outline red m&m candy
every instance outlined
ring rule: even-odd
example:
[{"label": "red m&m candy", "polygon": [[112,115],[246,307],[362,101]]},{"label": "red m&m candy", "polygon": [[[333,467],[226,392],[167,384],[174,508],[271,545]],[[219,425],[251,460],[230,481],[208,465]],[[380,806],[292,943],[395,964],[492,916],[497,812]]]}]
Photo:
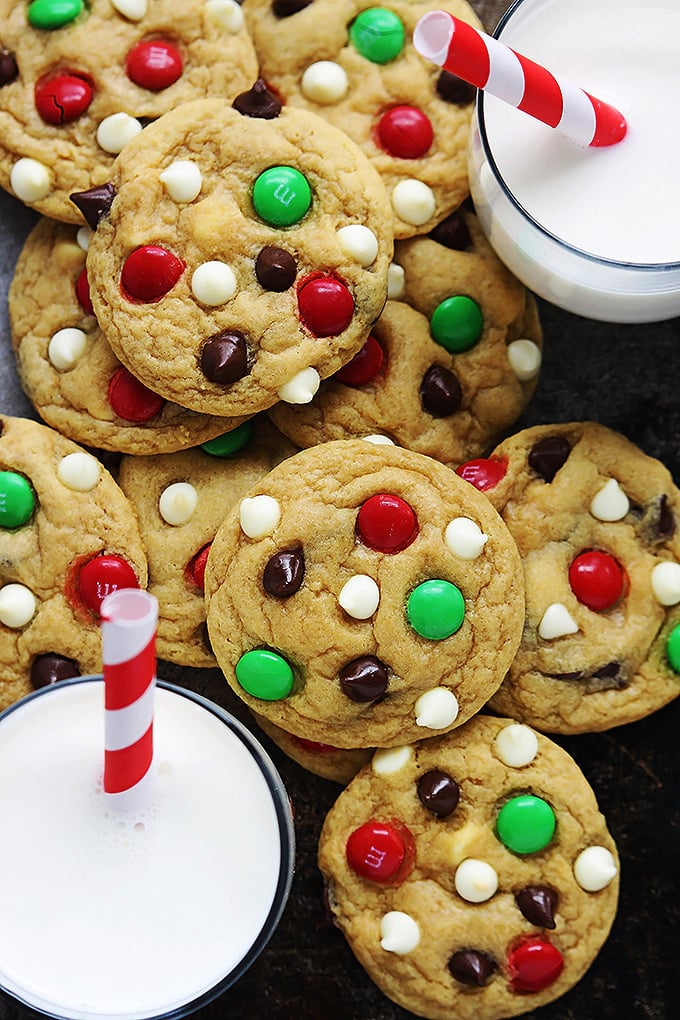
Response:
[{"label": "red m&m candy", "polygon": [[610,608],[617,603],[624,593],[627,583],[625,571],[615,558],[609,554],[596,550],[589,550],[578,555],[572,562],[569,568],[569,580],[571,588],[579,602],[596,612]]},{"label": "red m&m candy", "polygon": [[140,423],[150,421],[160,413],[165,403],[163,398],[150,390],[130,373],[125,367],[121,366],[111,377],[108,388],[108,400],[111,407],[117,416],[127,421]]},{"label": "red m&m candy", "polygon": [[125,260],[121,274],[121,288],[125,297],[132,301],[151,303],[158,301],[173,288],[180,278],[186,267],[184,262],[167,249],[157,245],[145,245],[134,250]]},{"label": "red m&m candy", "polygon": [[520,939],[508,953],[507,963],[510,979],[514,990],[520,992],[538,992],[550,986],[560,975],[564,966],[564,960],[559,950],[546,939],[541,937],[525,937]]},{"label": "red m&m candy", "polygon": [[84,77],[69,73],[64,73],[54,77],[43,79],[36,84],[34,95],[35,106],[41,118],[48,124],[61,124],[76,120],[86,111],[92,101],[93,91],[91,83]]},{"label": "red m&m candy", "polygon": [[185,577],[188,582],[192,584],[202,592],[204,591],[204,583],[205,571],[208,557],[212,543],[208,543],[203,547],[190,559],[185,568]]},{"label": "red m&m candy", "polygon": [[368,499],[358,510],[356,529],[358,536],[363,543],[371,548],[381,552],[390,553],[400,552],[413,542],[418,533],[418,523],[416,515],[411,506],[398,496],[391,494],[378,494]]},{"label": "red m&m candy", "polygon": [[176,47],[166,41],[156,39],[141,41],[129,51],[126,61],[126,72],[129,79],[142,88],[152,91],[159,91],[170,86],[181,76],[183,68],[182,58]]},{"label": "red m&m candy", "polygon": [[354,312],[354,300],[346,285],[333,276],[318,275],[309,277],[301,283],[297,294],[300,319],[304,326],[314,335],[318,337],[334,336],[340,334],[351,322]]},{"label": "red m&m candy", "polygon": [[383,365],[385,358],[383,348],[371,334],[364,345],[354,357],[348,363],[335,373],[335,378],[342,383],[349,386],[358,387],[364,385],[377,376]]},{"label": "red m&m candy", "polygon": [[507,460],[496,458],[479,458],[464,463],[455,469],[457,474],[480,491],[487,491],[495,487],[505,475],[507,468]]},{"label": "red m&m candy", "polygon": [[433,133],[431,122],[425,113],[416,107],[405,105],[400,105],[392,108],[382,115],[378,124],[377,133],[380,145],[391,154],[398,157],[414,159],[424,156],[432,145]]},{"label": "red m&m candy", "polygon": [[347,840],[346,847],[346,856],[349,867],[358,875],[371,881],[395,884],[404,880],[413,864],[414,842],[411,833],[405,826],[399,823],[371,820],[353,831]]},{"label": "red m&m candy", "polygon": [[139,583],[137,577],[131,565],[121,557],[113,554],[102,554],[89,560],[82,566],[78,575],[76,587],[81,601],[93,614],[99,616],[101,604],[106,596],[121,588],[139,588]]},{"label": "red m&m candy", "polygon": [[84,267],[76,280],[75,289],[77,299],[84,312],[88,315],[93,315],[94,312],[90,296],[89,283],[86,270]]}]

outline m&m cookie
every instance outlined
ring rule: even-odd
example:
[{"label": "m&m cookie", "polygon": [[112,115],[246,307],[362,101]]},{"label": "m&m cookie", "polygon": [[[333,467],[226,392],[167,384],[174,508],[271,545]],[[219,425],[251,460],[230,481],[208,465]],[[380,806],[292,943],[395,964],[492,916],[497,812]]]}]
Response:
[{"label": "m&m cookie", "polygon": [[258,71],[256,57],[240,6],[233,0],[156,0],[39,0],[19,3],[3,0],[0,4],[0,185],[28,205],[53,218],[79,223],[79,212],[69,199],[70,194],[106,183],[115,155],[152,120],[182,103],[212,95],[232,98],[250,84]]},{"label": "m&m cookie", "polygon": [[204,591],[204,571],[211,543],[218,528],[234,503],[278,462],[297,451],[264,417],[247,421],[238,428],[192,449],[165,455],[123,457],[117,480],[136,511],[149,566],[149,590],[158,599],[159,613],[156,648],[160,657],[171,662],[193,667],[212,667],[216,665],[207,636]]},{"label": "m&m cookie", "polygon": [[485,453],[517,419],[533,394],[539,377],[542,354],[542,335],[534,299],[500,262],[490,248],[473,213],[461,208],[441,222],[430,237],[397,242],[391,272],[390,298],[359,354],[348,364],[322,383],[311,403],[295,407],[279,402],[268,412],[273,421],[301,447],[339,438],[382,434],[399,444],[454,466]]},{"label": "m&m cookie", "polygon": [[502,515],[517,544],[524,566],[527,613],[521,645],[503,684],[491,702],[493,708],[549,732],[572,733],[603,730],[645,717],[680,694],[680,494],[666,468],[619,434],[592,421],[538,426],[524,430],[501,443],[489,458],[468,462],[457,470],[483,490]]},{"label": "m&m cookie", "polygon": [[32,230],[20,255],[9,293],[9,311],[13,345],[22,386],[43,421],[78,443],[115,452],[142,454],[164,453],[198,445],[242,424],[245,418],[228,419],[187,410],[163,398],[140,382],[117,360],[98,325],[92,307],[85,264],[91,229],[43,219]]},{"label": "m&m cookie", "polygon": [[119,588],[146,587],[147,563],[134,511],[117,484],[96,458],[50,428],[30,420],[1,415],[0,420],[0,694],[0,709],[35,689],[68,677],[101,672],[100,604],[107,594]]},{"label": "m&m cookie", "polygon": [[259,82],[232,104],[215,99],[186,104],[153,123],[118,156],[106,195],[92,196],[91,218],[96,225],[86,261],[93,303],[99,323],[117,356],[136,377],[168,399],[203,413],[230,416],[252,414],[282,400],[300,404],[312,398],[321,379],[333,373],[359,350],[384,305],[393,244],[389,205],[382,182],[366,157],[341,131],[308,112],[286,108]]},{"label": "m&m cookie", "polygon": [[385,994],[401,1006],[428,1020],[498,1020],[531,1011],[561,996],[581,978],[607,938],[617,907],[619,865],[616,848],[590,786],[573,759],[555,743],[524,725],[507,719],[478,716],[456,731],[435,739],[379,751],[343,791],[327,815],[320,838],[318,859],[333,917],[359,961]]},{"label": "m&m cookie", "polygon": [[467,197],[467,141],[475,90],[459,78],[428,63],[415,50],[412,36],[417,22],[426,12],[442,8],[478,28],[482,25],[466,0],[446,0],[414,3],[402,0],[378,4],[365,0],[249,0],[243,7],[260,63],[260,74],[286,103],[318,114],[345,131],[364,151],[383,178],[390,200],[396,238],[426,233]]},{"label": "m&m cookie", "polygon": [[371,758],[374,749],[368,748],[340,748],[321,742],[309,740],[287,732],[263,716],[253,712],[252,716],[260,729],[285,755],[307,771],[341,785],[346,785]]},{"label": "m&m cookie", "polygon": [[277,466],[254,486],[220,526],[211,547],[205,574],[209,637],[215,656],[231,687],[253,711],[303,739],[345,748],[382,747],[447,731],[467,721],[497,689],[517,648],[524,614],[520,563],[514,543],[491,503],[437,461],[411,451],[361,440],[339,440],[304,450]]}]

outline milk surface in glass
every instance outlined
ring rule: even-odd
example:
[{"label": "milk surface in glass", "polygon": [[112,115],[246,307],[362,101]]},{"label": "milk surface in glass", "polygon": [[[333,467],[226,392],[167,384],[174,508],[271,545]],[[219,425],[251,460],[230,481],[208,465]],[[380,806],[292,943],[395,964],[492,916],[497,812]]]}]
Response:
[{"label": "milk surface in glass", "polygon": [[0,985],[37,1009],[63,1017],[156,1017],[209,993],[232,972],[240,973],[255,945],[258,953],[276,924],[288,892],[292,867],[292,829],[285,790],[263,751],[269,775],[238,733],[197,699],[168,686],[156,690],[154,722],[154,755],[146,807],[133,813],[119,810],[102,790],[104,733],[103,682],[94,680],[60,684],[23,701],[0,718],[0,815],[4,825],[0,846],[0,874],[4,875],[0,931]]},{"label": "milk surface in glass", "polygon": [[471,181],[473,197],[484,227],[500,255],[526,284],[546,298],[582,314],[614,321],[651,321],[680,313],[680,190],[676,185],[680,143],[678,139],[680,7],[676,0],[655,0],[647,6],[628,0],[524,0],[509,10],[498,34],[502,42],[622,111],[629,128],[621,143],[605,148],[583,149],[531,117],[488,94],[479,98],[478,127],[472,132]]}]

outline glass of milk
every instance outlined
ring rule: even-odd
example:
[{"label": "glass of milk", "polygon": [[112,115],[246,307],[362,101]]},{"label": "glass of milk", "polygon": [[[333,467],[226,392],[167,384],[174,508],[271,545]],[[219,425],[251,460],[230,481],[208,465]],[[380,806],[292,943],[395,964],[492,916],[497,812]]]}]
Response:
[{"label": "glass of milk", "polygon": [[31,694],[0,714],[0,813],[4,832],[0,845],[0,874],[4,875],[0,931],[0,988],[50,1017],[109,1020],[184,1017],[221,994],[245,972],[266,945],[281,916],[290,890],[294,861],[294,836],[289,799],[271,759],[250,732],[224,710],[194,693],[159,681],[155,694],[153,759],[142,808],[122,811],[103,790],[104,732],[104,686],[101,676],[69,679]]},{"label": "glass of milk", "polygon": [[621,111],[629,125],[625,139],[612,147],[583,149],[540,122],[488,94],[480,91],[472,130],[469,172],[473,200],[485,233],[502,260],[531,289],[549,301],[579,315],[614,322],[658,321],[680,314],[680,188],[676,185],[680,144],[676,115],[680,102],[677,43],[680,38],[680,6],[676,0],[654,0],[640,7],[638,0],[517,0],[507,11],[494,33],[502,42]]}]

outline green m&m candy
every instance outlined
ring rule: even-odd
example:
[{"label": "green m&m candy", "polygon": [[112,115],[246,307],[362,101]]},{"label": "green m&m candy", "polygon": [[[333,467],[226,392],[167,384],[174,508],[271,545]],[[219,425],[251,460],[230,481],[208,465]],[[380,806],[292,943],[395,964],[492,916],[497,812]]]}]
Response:
[{"label": "green m&m candy", "polygon": [[310,208],[312,196],[308,181],[300,171],[290,166],[274,166],[262,172],[255,181],[252,192],[252,199],[257,214],[266,222],[275,226],[290,226],[300,221]]},{"label": "green m&m candy", "polygon": [[673,671],[680,674],[680,622],[671,631],[667,639],[666,647],[667,657],[670,665]]},{"label": "green m&m candy", "polygon": [[250,695],[261,700],[273,701],[285,699],[293,689],[294,677],[292,669],[287,661],[279,654],[267,649],[254,649],[243,654],[236,665],[235,673],[240,686]]},{"label": "green m&m candy", "polygon": [[438,305],[431,316],[430,327],[433,339],[451,353],[460,353],[468,350],[479,341],[483,328],[483,317],[478,304],[472,299],[464,295],[456,295],[447,298]]},{"label": "green m&m candy", "polygon": [[542,798],[528,794],[514,797],[505,803],[499,813],[497,820],[497,834],[502,843],[514,853],[522,855],[533,853],[544,849],[550,842],[554,834],[556,822],[553,808]]},{"label": "green m&m candy", "polygon": [[373,63],[382,64],[388,63],[398,57],[404,47],[405,32],[403,23],[393,11],[384,8],[376,7],[361,12],[350,26],[349,33],[350,39],[356,50],[364,57]]},{"label": "green m&m candy", "polygon": [[84,9],[84,0],[34,0],[28,7],[28,21],[35,29],[52,30],[60,28],[76,19]]},{"label": "green m&m candy", "polygon": [[216,437],[201,444],[201,449],[212,456],[219,457],[226,457],[236,452],[244,447],[252,437],[253,431],[253,427],[251,421],[246,421],[231,431]]},{"label": "green m&m candy", "polygon": [[35,508],[35,496],[31,485],[23,475],[10,471],[0,471],[0,527],[8,529],[18,528],[30,520]]},{"label": "green m&m candy", "polygon": [[441,640],[450,636],[461,627],[465,614],[465,602],[460,590],[450,582],[440,579],[432,579],[417,586],[411,593],[407,602],[407,620],[411,627],[422,637],[432,640]]}]

